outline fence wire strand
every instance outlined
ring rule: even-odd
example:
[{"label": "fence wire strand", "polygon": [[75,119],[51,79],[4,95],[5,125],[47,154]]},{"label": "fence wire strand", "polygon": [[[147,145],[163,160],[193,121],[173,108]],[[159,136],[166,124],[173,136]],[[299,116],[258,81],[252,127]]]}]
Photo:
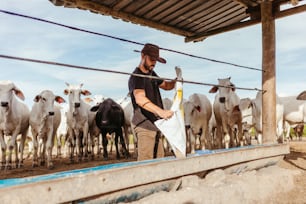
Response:
[{"label": "fence wire strand", "polygon": [[[131,73],[127,72],[117,71],[105,69],[95,68],[83,66],[69,64],[57,62],[48,61],[35,59],[19,57],[0,54],[0,58],[15,60],[30,62],[35,63],[53,65],[57,66],[66,67],[74,69],[79,69],[84,70],[95,71],[111,73],[118,74],[127,75],[132,76],[130,75],[141,77],[155,79],[170,80],[174,80],[170,78],[168,78],[151,76],[138,74]],[[176,80],[183,83],[196,84],[196,85],[213,86],[230,88],[234,88],[231,86],[222,86],[215,84],[199,82],[184,80]],[[249,88],[237,87],[235,86],[236,89],[244,90],[257,91],[263,91],[257,88]]]},{"label": "fence wire strand", "polygon": [[[59,26],[78,31],[87,33],[101,36],[121,41],[134,44],[143,46],[145,44],[143,43],[142,43],[117,37],[110,35],[96,32],[83,29],[72,26],[67,25],[44,19],[30,16],[13,12],[5,10],[0,9],[0,12],[10,15],[26,18],[34,20]],[[209,61],[216,63],[224,64],[232,66],[246,69],[259,71],[263,72],[265,71],[261,69],[248,66],[240,65],[228,62],[226,62],[219,60],[212,59],[205,57],[195,55],[187,53],[166,48],[160,47],[160,49],[166,51],[190,57],[204,60]]]}]

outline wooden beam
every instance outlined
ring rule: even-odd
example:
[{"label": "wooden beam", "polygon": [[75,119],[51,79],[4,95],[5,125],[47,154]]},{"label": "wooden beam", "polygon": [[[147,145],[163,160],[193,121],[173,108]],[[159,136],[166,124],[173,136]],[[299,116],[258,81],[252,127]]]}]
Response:
[{"label": "wooden beam", "polygon": [[156,22],[146,19],[135,16],[131,14],[116,10],[98,3],[88,0],[65,0],[66,4],[67,3],[75,4],[77,8],[87,10],[89,10],[95,13],[99,13],[105,15],[111,16],[114,18],[119,18],[125,21],[131,22],[135,24],[139,24],[145,26],[168,32],[179,35],[184,36],[189,36],[193,35],[193,33],[180,29]]},{"label": "wooden beam", "polygon": [[273,10],[272,1],[266,0],[261,2],[262,41],[262,70],[263,68],[262,76],[262,88],[264,91],[262,99],[262,132],[263,136],[262,140],[264,144],[276,143],[276,91],[275,68],[275,21],[273,15]]},{"label": "wooden beam", "polygon": [[250,7],[249,6],[253,7],[258,5],[257,2],[255,2],[251,0],[233,0],[235,1],[246,7]]},{"label": "wooden beam", "polygon": [[[255,25],[261,23],[261,18],[257,18],[259,19],[256,19],[245,21],[230,25],[231,26],[226,26],[218,29],[207,31],[202,32],[195,35],[191,36],[185,38],[185,42],[199,41],[208,37],[226,32],[235,30],[246,27]],[[285,17],[299,13],[304,12],[306,12],[306,5],[302,5],[300,6],[299,6],[281,11],[274,14],[274,18],[277,19]]]}]

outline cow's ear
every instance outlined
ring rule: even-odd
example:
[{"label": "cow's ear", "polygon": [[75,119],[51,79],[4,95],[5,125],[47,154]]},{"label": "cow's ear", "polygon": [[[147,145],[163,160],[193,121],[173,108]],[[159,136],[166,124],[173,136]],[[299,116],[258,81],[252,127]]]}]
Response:
[{"label": "cow's ear", "polygon": [[89,97],[85,97],[87,98],[84,98],[84,101],[87,103],[93,102],[93,99]]},{"label": "cow's ear", "polygon": [[65,99],[60,96],[56,96],[55,99],[55,101],[59,103],[63,103],[67,101],[63,100]]},{"label": "cow's ear", "polygon": [[90,111],[95,112],[99,109],[99,105],[97,105],[93,106],[90,110]]},{"label": "cow's ear", "polygon": [[240,112],[240,110],[239,105],[235,105],[237,106],[234,106],[232,111],[233,113],[236,112]]},{"label": "cow's ear", "polygon": [[218,91],[218,87],[217,86],[213,86],[209,91],[209,93],[216,93]]},{"label": "cow's ear", "polygon": [[40,95],[36,95],[33,101],[36,102],[40,102],[38,101],[42,98],[41,97]]},{"label": "cow's ear", "polygon": [[304,91],[298,95],[296,99],[299,100],[306,100],[306,91]]},{"label": "cow's ear", "polygon": [[86,96],[91,95],[91,92],[87,90],[83,90],[82,89],[81,94]]},{"label": "cow's ear", "polygon": [[25,100],[24,94],[23,93],[20,89],[16,88],[13,89],[16,96],[22,100]]},{"label": "cow's ear", "polygon": [[65,89],[64,92],[65,95],[68,95],[69,94],[69,90],[67,89]]},{"label": "cow's ear", "polygon": [[230,85],[232,88],[231,88],[234,93],[235,90],[235,86],[232,82]]}]

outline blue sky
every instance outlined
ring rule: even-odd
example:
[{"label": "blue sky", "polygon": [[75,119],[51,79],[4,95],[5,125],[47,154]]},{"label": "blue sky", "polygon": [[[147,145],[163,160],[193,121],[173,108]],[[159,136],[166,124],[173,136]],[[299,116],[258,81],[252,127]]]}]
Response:
[{"label": "blue sky", "polygon": [[[196,43],[185,43],[183,37],[154,29],[114,19],[109,16],[98,15],[87,11],[54,6],[47,0],[29,0],[25,3],[21,3],[20,0],[0,0],[0,9],[44,19],[96,32],[110,35],[142,43],[150,42],[166,48],[213,59],[251,67],[261,68],[262,56],[261,28],[260,24],[242,29],[210,37],[204,41]],[[132,72],[139,63],[140,55],[132,50],[140,50],[142,46],[73,30],[23,18],[0,13],[0,54],[58,62],[96,68],[127,72]],[[72,84],[84,83],[83,88],[91,91],[92,95],[99,94],[116,99],[124,97],[128,93],[127,82],[129,76],[109,73],[71,69],[70,68],[4,59],[0,58],[0,67],[1,75],[0,80],[11,80],[24,92],[27,105],[32,106],[34,96],[46,88],[67,99],[63,92],[66,87],[65,82]],[[306,89],[306,39],[306,28],[305,24],[306,12],[276,20],[276,69],[277,93],[282,96],[287,95],[296,95]],[[175,78],[175,66],[181,66],[184,80],[206,83],[217,84],[217,78],[231,77],[234,84],[239,87],[252,88],[261,88],[261,72],[231,66],[193,58],[161,50],[161,56],[167,59],[167,64],[157,64],[155,70],[161,77],[170,78]],[[207,95],[212,101],[215,95],[207,93],[211,87],[185,83],[184,88],[184,99],[193,93],[201,93]],[[254,98],[257,92],[253,91],[237,90],[238,95],[242,98],[247,97]],[[161,91],[164,97],[173,97],[174,91]]]}]

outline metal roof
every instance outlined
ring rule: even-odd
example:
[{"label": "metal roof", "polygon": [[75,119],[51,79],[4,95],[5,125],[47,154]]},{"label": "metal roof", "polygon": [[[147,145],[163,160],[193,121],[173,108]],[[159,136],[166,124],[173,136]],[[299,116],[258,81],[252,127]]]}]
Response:
[{"label": "metal roof", "polygon": [[[261,0],[48,0],[57,6],[63,6],[71,8],[77,8],[90,11],[104,15],[107,15],[137,24],[154,28],[179,35],[184,36],[186,42],[193,41],[200,41],[209,36],[240,28],[256,24],[261,22],[260,7]],[[273,0],[272,2],[275,18],[282,17],[296,13],[306,11],[306,5],[299,6],[299,0]],[[295,7],[281,11],[280,6],[284,4],[298,5]]]}]

